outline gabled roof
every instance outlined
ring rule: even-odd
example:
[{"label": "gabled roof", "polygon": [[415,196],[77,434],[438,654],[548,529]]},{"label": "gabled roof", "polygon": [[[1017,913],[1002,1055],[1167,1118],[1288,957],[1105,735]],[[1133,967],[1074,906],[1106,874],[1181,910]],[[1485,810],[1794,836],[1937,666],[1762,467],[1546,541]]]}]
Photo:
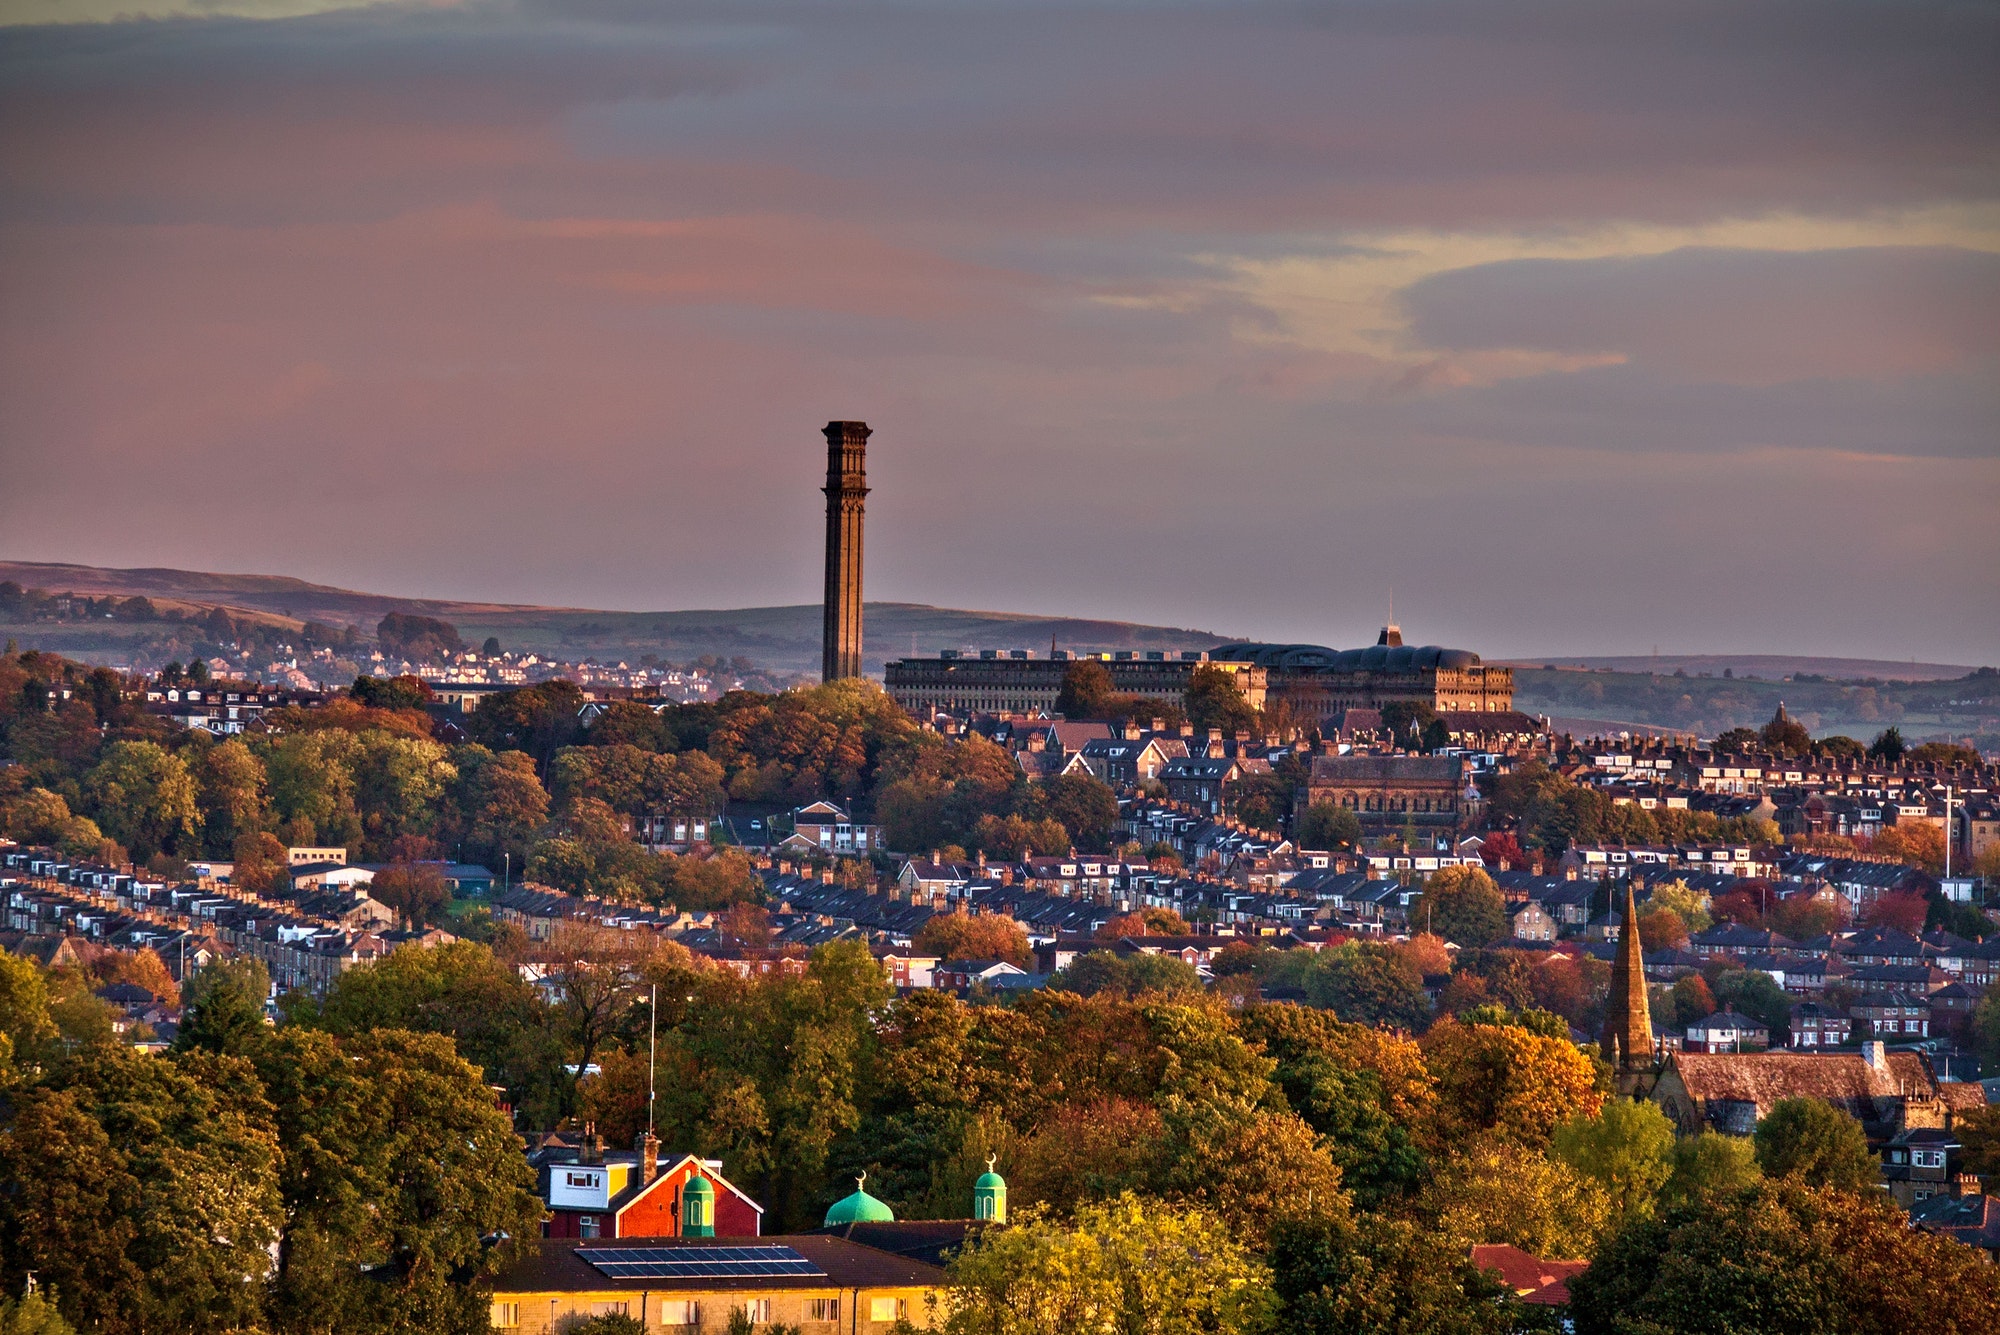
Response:
[{"label": "gabled roof", "polygon": [[1793,1097],[1812,1097],[1836,1105],[1865,1123],[1877,1120],[1875,1100],[1898,1100],[1904,1093],[1937,1094],[1940,1087],[1927,1060],[1919,1052],[1887,1052],[1881,1067],[1871,1065],[1861,1053],[1815,1053],[1776,1051],[1765,1053],[1721,1054],[1672,1053],[1667,1059],[1692,1097],[1705,1103],[1716,1100],[1754,1104],[1760,1116],[1778,1101]]}]

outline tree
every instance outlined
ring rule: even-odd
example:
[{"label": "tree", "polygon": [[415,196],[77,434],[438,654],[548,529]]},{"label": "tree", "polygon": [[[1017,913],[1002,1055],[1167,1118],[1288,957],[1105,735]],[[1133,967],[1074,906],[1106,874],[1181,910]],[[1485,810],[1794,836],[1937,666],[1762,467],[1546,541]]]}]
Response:
[{"label": "tree", "polygon": [[1662,1205],[1732,1197],[1757,1185],[1762,1179],[1752,1140],[1705,1130],[1698,1135],[1678,1140],[1673,1147],[1671,1173],[1661,1192]]},{"label": "tree", "polygon": [[227,855],[244,836],[264,829],[269,816],[266,794],[267,774],[263,763],[240,738],[229,738],[198,751],[193,768],[205,848],[219,855]]},{"label": "tree", "polygon": [[[1649,906],[1674,912],[1689,932],[1700,932],[1712,925],[1709,896],[1688,886],[1685,880],[1677,879],[1653,887],[1647,902]],[[1643,938],[1650,944],[1653,939],[1649,934]]]},{"label": "tree", "polygon": [[1741,755],[1749,752],[1757,745],[1760,739],[1757,731],[1746,727],[1735,727],[1720,733],[1715,740],[1715,749],[1720,753]]},{"label": "tree", "polygon": [[1259,725],[1258,713],[1240,693],[1234,673],[1213,664],[1201,664],[1193,670],[1183,696],[1183,706],[1187,721],[1197,729],[1220,728],[1226,733],[1256,729]]},{"label": "tree", "polygon": [[377,640],[386,656],[418,660],[434,659],[465,652],[466,647],[453,625],[439,619],[411,614],[392,612],[383,617],[377,627]]},{"label": "tree", "polygon": [[1094,852],[1105,851],[1118,827],[1119,813],[1116,797],[1108,785],[1089,775],[1060,775],[1046,781],[1044,788],[1048,814],[1062,825],[1078,848]]},{"label": "tree", "polygon": [[1877,896],[1863,908],[1859,921],[1862,926],[1886,928],[1914,935],[1922,931],[1928,912],[1928,900],[1922,893],[1913,891],[1887,891]]},{"label": "tree", "polygon": [[1435,708],[1426,702],[1413,700],[1394,700],[1384,705],[1381,711],[1383,730],[1400,745],[1420,749],[1428,749],[1426,745],[1435,726],[1437,732],[1442,735],[1441,721]]},{"label": "tree", "polygon": [[1870,744],[1867,753],[1869,758],[1879,760],[1891,765],[1899,763],[1903,757],[1906,747],[1899,728],[1892,726],[1878,734]]},{"label": "tree", "polygon": [[1759,1166],[1767,1176],[1796,1178],[1808,1185],[1860,1192],[1876,1188],[1881,1181],[1878,1161],[1869,1148],[1862,1125],[1849,1114],[1818,1099],[1803,1097],[1779,1100],[1758,1123],[1753,1137]]},{"label": "tree", "polygon": [[948,960],[999,959],[1025,968],[1032,956],[1025,932],[1012,918],[997,914],[971,914],[961,910],[953,913],[936,915],[926,921],[915,939],[915,949]]},{"label": "tree", "polygon": [[369,886],[370,897],[396,912],[400,921],[412,927],[420,927],[439,921],[450,904],[451,893],[440,870],[435,865],[399,863],[378,872]]},{"label": "tree", "polygon": [[1066,668],[1055,705],[1055,711],[1070,719],[1095,718],[1102,717],[1116,692],[1107,669],[1097,659],[1082,659],[1071,662]]},{"label": "tree", "polygon": [[495,1234],[531,1238],[541,1207],[508,1117],[497,1108],[480,1072],[457,1056],[448,1038],[390,1029],[341,1038],[291,1028],[276,1034],[259,1059],[283,1152],[279,1177],[286,1219],[272,1301],[285,1324],[317,1329],[336,1313],[346,1329],[400,1329],[456,1311],[461,1322],[478,1301],[465,1285],[501,1259],[481,1241]]},{"label": "tree", "polygon": [[1420,1029],[1429,1018],[1430,1005],[1421,976],[1400,954],[1351,942],[1317,955],[1306,978],[1306,994],[1313,1005],[1331,1009],[1344,1019],[1364,1024],[1378,1024],[1407,1029]]},{"label": "tree", "polygon": [[1461,1141],[1486,1132],[1534,1149],[1547,1145],[1556,1125],[1578,1114],[1594,1115],[1603,1102],[1594,1065],[1569,1040],[1533,1033],[1514,1025],[1463,1024],[1448,1019],[1433,1027],[1422,1041],[1426,1064],[1438,1082],[1441,1136]]},{"label": "tree", "polygon": [[1912,866],[1919,867],[1935,877],[1943,872],[1946,848],[1943,829],[1924,820],[1888,826],[1873,838],[1873,852],[1896,858]]},{"label": "tree", "polygon": [[178,1052],[201,1051],[239,1057],[255,1050],[267,1034],[263,1007],[271,986],[264,966],[253,959],[218,960],[190,974],[185,984],[183,1020],[173,1048]]},{"label": "tree", "polygon": [[1454,943],[1467,946],[1482,946],[1508,935],[1505,899],[1492,879],[1478,866],[1460,866],[1443,868],[1426,881],[1421,899],[1410,909],[1410,920]]},{"label": "tree", "polygon": [[1757,969],[1725,969],[1714,975],[1711,985],[1715,998],[1722,1005],[1732,1007],[1759,1020],[1770,1030],[1773,1044],[1782,1043],[1787,1036],[1792,999],[1765,971]]},{"label": "tree", "polygon": [[234,861],[230,882],[238,889],[257,895],[268,895],[289,884],[289,853],[286,845],[269,832],[255,831],[240,835],[234,843]]},{"label": "tree", "polygon": [[1581,1335],[1614,1335],[1638,1329],[1670,1335],[1717,1332],[1721,1335],[1794,1335],[1837,1330],[1881,1333],[1930,1328],[1953,1335],[1994,1329],[2000,1322],[2000,1279],[1972,1248],[1910,1228],[1903,1212],[1886,1199],[1835,1191],[1815,1191],[1789,1181],[1766,1183],[1738,1194],[1680,1201],[1616,1234],[1584,1273],[1570,1280],[1571,1314]]},{"label": "tree", "polygon": [[1593,1253],[1614,1222],[1615,1214],[1610,1194],[1601,1182],[1561,1161],[1519,1146],[1484,1139],[1448,1161],[1423,1194],[1426,1208],[1438,1218],[1442,1228],[1466,1246],[1503,1242],[1551,1259],[1585,1258]]},{"label": "tree", "polygon": [[356,677],[350,691],[351,698],[364,707],[391,710],[422,710],[434,701],[435,694],[427,683],[418,676],[407,674],[388,678],[364,676]]},{"label": "tree", "polygon": [[1281,1307],[1276,1329],[1304,1335],[1483,1335],[1532,1328],[1523,1318],[1524,1310],[1509,1291],[1471,1264],[1464,1246],[1443,1230],[1385,1214],[1363,1214],[1351,1220],[1293,1221],[1277,1229],[1272,1249],[1274,1288]]},{"label": "tree", "polygon": [[451,759],[459,773],[458,806],[464,817],[467,854],[488,863],[503,862],[502,854],[510,855],[513,866],[525,867],[533,838],[547,817],[549,797],[536,773],[532,759],[522,752],[510,751],[496,755],[481,745],[455,747]]},{"label": "tree", "polygon": [[1598,1183],[1608,1195],[1615,1222],[1652,1212],[1656,1196],[1673,1171],[1674,1125],[1654,1103],[1615,1098],[1604,1105],[1594,1117],[1574,1118],[1559,1125],[1551,1138],[1550,1156]]},{"label": "tree", "polygon": [[1050,979],[1052,989],[1072,991],[1085,997],[1107,992],[1120,997],[1135,997],[1148,992],[1198,993],[1203,989],[1199,971],[1176,956],[1139,954],[1123,957],[1109,950],[1095,950],[1080,955]]},{"label": "tree", "polygon": [[1812,746],[1811,736],[1805,727],[1787,716],[1781,702],[1774,717],[1760,730],[1759,739],[1766,748],[1774,754],[1782,756],[1793,756],[1809,754]]},{"label": "tree", "polygon": [[1669,994],[1671,1009],[1661,1016],[1674,1027],[1682,1029],[1715,1013],[1720,1008],[1706,980],[1699,974],[1690,974],[1676,980]]},{"label": "tree", "polygon": [[1690,943],[1689,927],[1675,910],[1662,906],[1649,904],[1638,911],[1637,922],[1641,940],[1647,949],[1684,948]]},{"label": "tree", "polygon": [[11,1185],[0,1208],[0,1241],[12,1289],[26,1269],[38,1272],[71,1323],[113,1332],[219,1332],[257,1326],[280,1209],[270,1108],[252,1071],[241,1061],[198,1052],[149,1057],[112,1044],[76,1053],[63,1067],[64,1089],[39,1089],[0,1135],[0,1173]]},{"label": "tree", "polygon": [[0,1335],[76,1335],[75,1329],[65,1320],[53,1304],[45,1300],[39,1292],[32,1292],[17,1300],[10,1298],[0,1299]]},{"label": "tree", "polygon": [[193,852],[199,817],[194,778],[180,759],[151,741],[120,741],[108,745],[100,762],[86,775],[85,786],[104,832],[143,858],[159,850]]},{"label": "tree", "polygon": [[1362,837],[1361,825],[1355,813],[1326,800],[1321,800],[1311,804],[1299,817],[1294,837],[1299,847],[1316,850],[1328,850],[1342,846],[1358,846]]},{"label": "tree", "polygon": [[985,1235],[949,1264],[949,1311],[942,1328],[949,1335],[1072,1335],[1077,1331],[1103,1329],[1158,1335],[1244,1335],[1267,1328],[1272,1302],[1269,1272],[1228,1227],[1204,1211],[1147,1203],[1129,1193],[1112,1202],[1081,1208],[1071,1228],[1036,1217]]}]

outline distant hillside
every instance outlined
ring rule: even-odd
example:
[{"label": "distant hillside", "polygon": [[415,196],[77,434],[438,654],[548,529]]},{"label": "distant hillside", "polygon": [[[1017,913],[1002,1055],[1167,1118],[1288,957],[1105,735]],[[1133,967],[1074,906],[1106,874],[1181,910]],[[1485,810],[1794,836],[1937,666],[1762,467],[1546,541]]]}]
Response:
[{"label": "distant hillside", "polygon": [[1711,655],[1667,654],[1660,655],[1586,656],[1512,660],[1507,665],[1519,668],[1602,668],[1620,672],[1671,675],[1680,670],[1690,677],[1732,675],[1772,680],[1803,673],[1825,678],[1853,681],[1930,681],[1963,678],[1974,666],[1850,658],[1760,654]]},{"label": "distant hillside", "polygon": [[[1865,740],[1894,724],[1908,740],[1971,740],[1983,751],[2000,750],[2000,674],[1988,667],[1942,680],[1794,680],[1787,682],[1744,676],[1623,672],[1606,669],[1516,667],[1516,706],[1526,712],[1551,716],[1561,729],[1577,734],[1640,726],[1713,736],[1734,726],[1758,727],[1771,719],[1781,702],[1789,714],[1817,735],[1840,733]],[[1830,660],[1777,659],[1781,662],[1826,663]]]},{"label": "distant hillside", "polygon": [[[160,605],[203,610],[214,607],[302,623],[307,620],[354,626],[369,636],[389,612],[415,613],[449,620],[470,644],[496,636],[506,648],[575,658],[634,659],[649,653],[677,662],[711,655],[748,658],[779,672],[815,672],[820,658],[821,608],[816,604],[764,608],[635,612],[404,598],[353,591],[280,576],[183,571],[161,568],[123,570],[59,563],[0,562],[0,579],[51,592],[150,598]],[[1207,631],[1121,622],[941,608],[917,604],[871,603],[866,606],[864,668],[879,673],[885,659],[947,648],[983,649],[1068,647],[1103,649],[1204,649],[1234,637]],[[146,626],[67,621],[0,625],[0,632],[35,646],[82,656],[107,656],[126,662],[145,653]]]}]

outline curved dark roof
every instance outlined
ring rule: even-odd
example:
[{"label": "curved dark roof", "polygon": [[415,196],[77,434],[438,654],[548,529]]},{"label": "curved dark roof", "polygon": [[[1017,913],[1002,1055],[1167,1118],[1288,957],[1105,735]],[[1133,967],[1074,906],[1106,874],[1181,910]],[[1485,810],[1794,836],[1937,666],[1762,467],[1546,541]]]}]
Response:
[{"label": "curved dark roof", "polygon": [[1481,666],[1481,659],[1475,652],[1431,646],[1375,645],[1360,649],[1340,650],[1309,644],[1278,644],[1243,642],[1222,645],[1208,651],[1213,661],[1244,662],[1268,668],[1397,671],[1443,668],[1459,669]]}]

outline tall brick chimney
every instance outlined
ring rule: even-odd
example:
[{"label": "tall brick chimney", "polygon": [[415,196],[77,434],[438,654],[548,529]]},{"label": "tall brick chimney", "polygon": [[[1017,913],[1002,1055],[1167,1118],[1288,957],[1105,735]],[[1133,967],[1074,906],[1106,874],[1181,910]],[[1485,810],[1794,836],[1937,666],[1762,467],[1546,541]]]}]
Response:
[{"label": "tall brick chimney", "polygon": [[832,421],[823,430],[828,449],[827,478],[823,491],[827,498],[826,552],[823,621],[823,681],[861,676],[863,596],[863,527],[865,498],[868,493],[865,476],[865,448],[871,430],[862,422]]}]

